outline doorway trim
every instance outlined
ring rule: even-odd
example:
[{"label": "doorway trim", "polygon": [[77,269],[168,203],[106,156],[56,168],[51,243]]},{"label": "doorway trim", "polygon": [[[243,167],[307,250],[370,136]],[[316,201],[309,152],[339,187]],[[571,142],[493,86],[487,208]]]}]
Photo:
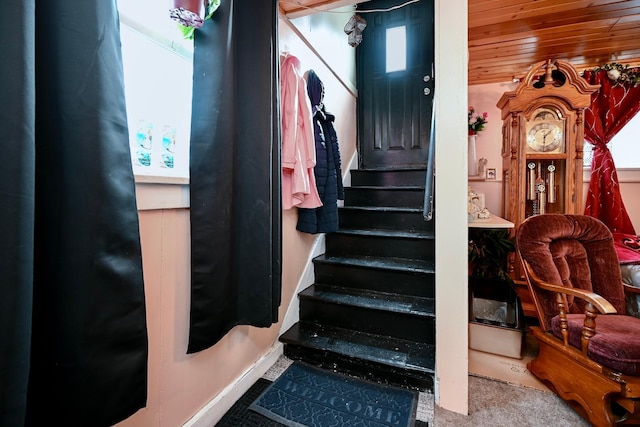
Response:
[{"label": "doorway trim", "polygon": [[467,121],[468,79],[467,0],[435,0],[435,71],[436,113],[436,192],[437,198],[436,225],[436,402],[441,408],[463,414],[468,414],[468,300],[459,296],[467,294],[467,191],[467,127],[463,124]]}]

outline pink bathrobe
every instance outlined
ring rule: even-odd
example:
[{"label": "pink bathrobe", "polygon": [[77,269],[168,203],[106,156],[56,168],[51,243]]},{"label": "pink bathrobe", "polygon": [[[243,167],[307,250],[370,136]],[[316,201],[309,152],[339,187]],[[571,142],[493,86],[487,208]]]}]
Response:
[{"label": "pink bathrobe", "polygon": [[306,83],[299,71],[300,65],[298,58],[290,54],[282,54],[280,58],[281,72],[280,76],[281,96],[282,140],[282,201],[283,209],[289,209],[295,206],[305,208],[315,208],[322,205],[316,186],[314,173],[313,169],[316,163],[315,145],[311,115],[311,108],[306,89]]}]

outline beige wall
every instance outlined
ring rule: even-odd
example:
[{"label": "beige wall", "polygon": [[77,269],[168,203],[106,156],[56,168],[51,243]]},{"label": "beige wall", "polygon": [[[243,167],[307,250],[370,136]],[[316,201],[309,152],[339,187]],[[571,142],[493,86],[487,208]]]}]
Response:
[{"label": "beige wall", "polygon": [[[474,106],[477,112],[489,112],[489,121],[485,129],[477,136],[476,150],[478,159],[484,156],[488,161],[487,168],[496,168],[497,181],[471,181],[469,185],[481,193],[485,193],[486,206],[493,213],[501,215],[502,209],[502,187],[501,130],[502,122],[500,116],[501,112],[495,105],[504,92],[514,90],[518,84],[507,82],[469,86],[468,90],[469,96],[469,105]],[[640,200],[637,196],[640,192],[640,170],[620,170],[618,174],[620,182],[620,187],[624,203],[636,231],[640,233]],[[586,170],[584,176],[585,181],[583,203],[586,197],[590,172]]]},{"label": "beige wall", "polygon": [[[212,426],[233,402],[233,398],[220,399],[235,384],[236,389],[249,386],[252,382],[242,382],[242,376],[252,369],[265,355],[279,351],[278,340],[282,322],[291,302],[297,298],[297,292],[309,284],[302,281],[304,270],[308,265],[318,237],[296,232],[297,212],[293,210],[283,212],[283,256],[282,301],[279,311],[280,322],[269,328],[239,326],[233,329],[215,346],[195,354],[186,355],[190,294],[190,249],[188,200],[185,200],[186,189],[168,188],[156,185],[146,187],[139,185],[138,200],[147,310],[149,345],[148,383],[149,387],[147,406],[126,420],[118,424],[119,427],[180,426],[192,420],[190,425]],[[355,154],[355,94],[348,83],[339,80],[329,66],[333,61],[346,62],[355,61],[352,51],[344,50],[342,55],[329,58],[319,58],[287,21],[280,20],[280,43],[301,60],[303,70],[313,68],[325,84],[327,109],[335,114],[343,164],[348,165]],[[204,408],[213,401],[219,403],[203,415]],[[162,208],[167,205],[184,205],[185,208]],[[205,423],[193,422],[194,416]],[[233,390],[240,394],[245,390]]]}]

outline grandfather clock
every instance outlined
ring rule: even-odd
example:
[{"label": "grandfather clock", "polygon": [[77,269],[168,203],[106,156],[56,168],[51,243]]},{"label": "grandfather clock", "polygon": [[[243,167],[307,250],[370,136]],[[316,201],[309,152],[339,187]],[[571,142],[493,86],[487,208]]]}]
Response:
[{"label": "grandfather clock", "polygon": [[[600,87],[588,84],[569,62],[548,60],[534,64],[515,90],[504,93],[497,105],[501,109],[503,124],[502,133],[503,183],[503,217],[515,224],[514,231],[529,216],[546,213],[582,213],[584,208],[582,202],[583,178],[584,111],[590,104],[591,94]],[[514,253],[509,260],[509,271],[515,283],[525,315],[535,317],[535,306],[526,285],[521,262]]]}]

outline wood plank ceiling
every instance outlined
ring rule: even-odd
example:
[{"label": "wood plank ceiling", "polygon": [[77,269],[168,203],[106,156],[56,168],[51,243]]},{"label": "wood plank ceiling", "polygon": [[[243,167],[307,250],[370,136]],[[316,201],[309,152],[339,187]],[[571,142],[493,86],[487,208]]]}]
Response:
[{"label": "wood plank ceiling", "polygon": [[580,71],[610,62],[618,62],[632,66],[640,65],[640,0],[623,1],[605,0],[469,0],[469,84],[506,81],[523,76],[532,64],[547,59],[565,59]]},{"label": "wood plank ceiling", "polygon": [[[618,62],[631,66],[640,66],[640,0],[469,0],[469,33],[469,85],[509,81],[523,76],[532,64],[548,59],[561,59],[569,61],[580,71],[610,62]],[[280,9],[286,15],[291,17],[314,12],[310,8],[322,10],[363,2],[355,0],[280,0]],[[400,5],[404,0],[397,0]]]}]

